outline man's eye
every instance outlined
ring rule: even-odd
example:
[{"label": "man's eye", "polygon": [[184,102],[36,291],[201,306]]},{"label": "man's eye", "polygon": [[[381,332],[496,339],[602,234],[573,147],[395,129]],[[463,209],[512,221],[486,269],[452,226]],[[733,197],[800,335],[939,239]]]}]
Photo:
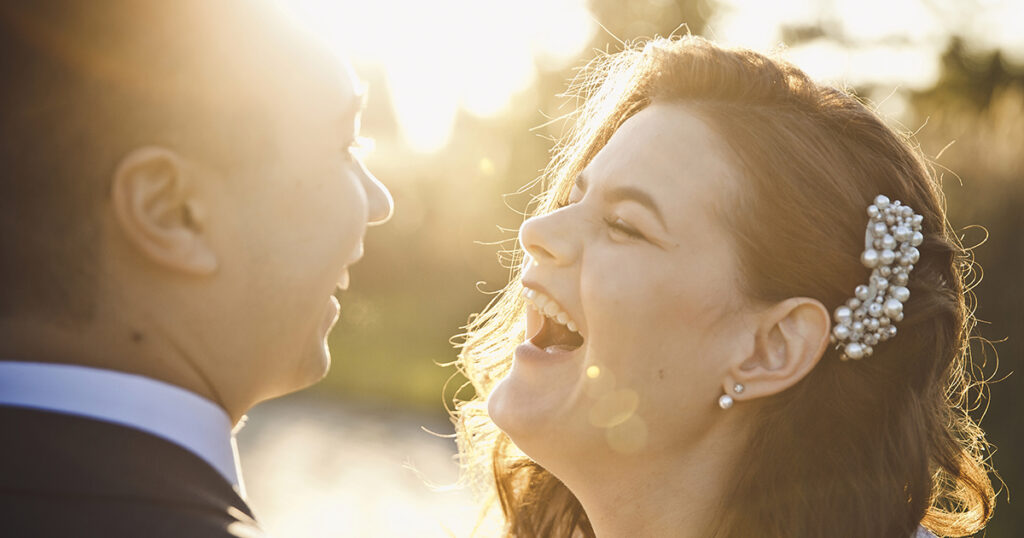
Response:
[{"label": "man's eye", "polygon": [[614,217],[606,219],[607,225],[614,231],[621,233],[631,238],[638,239],[645,239],[644,235],[635,228],[628,224],[625,220],[620,217]]}]

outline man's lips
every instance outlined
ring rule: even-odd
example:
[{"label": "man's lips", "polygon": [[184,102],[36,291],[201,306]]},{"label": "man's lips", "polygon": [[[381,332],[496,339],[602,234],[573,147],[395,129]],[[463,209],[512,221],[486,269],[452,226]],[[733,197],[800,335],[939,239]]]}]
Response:
[{"label": "man's lips", "polygon": [[349,286],[350,282],[350,275],[348,267],[346,266],[336,284],[337,288],[341,290],[347,290]]}]

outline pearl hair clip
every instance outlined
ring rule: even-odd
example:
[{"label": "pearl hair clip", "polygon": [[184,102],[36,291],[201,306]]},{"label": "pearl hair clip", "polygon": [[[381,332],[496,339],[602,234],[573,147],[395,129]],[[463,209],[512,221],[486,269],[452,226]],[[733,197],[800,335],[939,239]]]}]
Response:
[{"label": "pearl hair clip", "polygon": [[910,272],[921,255],[917,248],[924,240],[921,229],[923,217],[898,200],[892,201],[884,195],[878,195],[867,209],[869,219],[865,235],[865,249],[861,255],[861,263],[872,271],[868,284],[857,285],[852,298],[834,310],[835,325],[829,340],[842,350],[841,360],[860,359],[871,355],[874,346],[895,336],[898,331],[893,324],[903,319],[903,305],[911,294],[906,286]]}]

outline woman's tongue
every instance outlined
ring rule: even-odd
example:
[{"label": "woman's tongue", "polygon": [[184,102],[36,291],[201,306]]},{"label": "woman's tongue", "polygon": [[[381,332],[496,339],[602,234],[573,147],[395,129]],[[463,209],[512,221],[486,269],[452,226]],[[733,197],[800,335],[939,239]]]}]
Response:
[{"label": "woman's tongue", "polygon": [[533,344],[549,352],[568,351],[572,351],[578,348],[582,345],[583,341],[582,337],[577,333],[571,331],[565,326],[545,317],[540,331],[531,340]]}]

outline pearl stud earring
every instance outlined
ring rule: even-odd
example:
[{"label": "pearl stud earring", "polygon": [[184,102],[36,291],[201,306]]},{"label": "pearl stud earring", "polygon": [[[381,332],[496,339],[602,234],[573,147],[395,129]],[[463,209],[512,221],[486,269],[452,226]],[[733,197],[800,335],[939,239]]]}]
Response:
[{"label": "pearl stud earring", "polygon": [[719,397],[718,402],[719,407],[724,410],[732,407],[734,403],[733,398],[727,394],[724,394]]}]

